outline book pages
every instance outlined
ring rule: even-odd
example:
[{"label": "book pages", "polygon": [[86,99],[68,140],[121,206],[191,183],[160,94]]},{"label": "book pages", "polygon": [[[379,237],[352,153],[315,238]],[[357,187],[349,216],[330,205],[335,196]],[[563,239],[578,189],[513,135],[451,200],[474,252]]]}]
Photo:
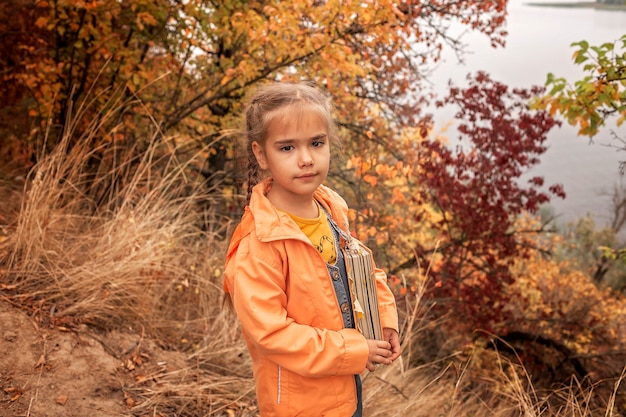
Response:
[{"label": "book pages", "polygon": [[371,251],[356,239],[352,239],[347,248],[344,249],[344,257],[349,281],[353,284],[353,292],[357,329],[368,339],[375,339],[382,340],[383,336],[381,327],[376,286],[373,264],[373,259]]}]

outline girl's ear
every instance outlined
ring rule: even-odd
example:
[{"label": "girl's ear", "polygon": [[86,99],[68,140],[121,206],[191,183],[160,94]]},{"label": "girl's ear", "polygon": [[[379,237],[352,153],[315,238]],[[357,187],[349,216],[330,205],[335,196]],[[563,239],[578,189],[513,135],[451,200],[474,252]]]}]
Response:
[{"label": "girl's ear", "polygon": [[253,141],[255,142],[252,142],[252,150],[258,163],[260,168],[263,170],[268,170],[269,166],[267,162],[263,148],[257,141]]}]

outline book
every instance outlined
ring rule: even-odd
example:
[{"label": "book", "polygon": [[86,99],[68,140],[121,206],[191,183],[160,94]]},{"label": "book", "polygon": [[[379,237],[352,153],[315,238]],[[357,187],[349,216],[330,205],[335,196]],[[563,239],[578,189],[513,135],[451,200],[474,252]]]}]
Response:
[{"label": "book", "polygon": [[368,339],[384,340],[380,320],[379,307],[374,270],[373,258],[371,250],[361,243],[358,239],[352,238],[343,251],[347,271],[348,279],[351,285],[351,291],[354,302],[355,317],[357,329]]}]

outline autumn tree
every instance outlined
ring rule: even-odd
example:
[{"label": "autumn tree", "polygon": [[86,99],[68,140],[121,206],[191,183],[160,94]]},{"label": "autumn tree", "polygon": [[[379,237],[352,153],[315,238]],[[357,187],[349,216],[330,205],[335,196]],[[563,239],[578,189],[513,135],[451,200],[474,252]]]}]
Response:
[{"label": "autumn tree", "polygon": [[[133,144],[152,136],[144,132],[157,129],[161,134],[179,135],[183,142],[207,148],[205,175],[211,177],[227,169],[233,144],[229,139],[217,141],[223,129],[235,127],[242,100],[250,87],[260,82],[279,79],[310,79],[327,88],[338,104],[338,120],[352,132],[347,142],[351,151],[361,151],[371,144],[385,141],[390,130],[412,125],[418,117],[424,75],[445,46],[460,48],[458,42],[447,34],[446,27],[457,21],[489,36],[494,44],[502,44],[505,33],[502,28],[506,14],[505,0],[420,3],[416,1],[346,2],[336,0],[295,2],[138,0],[130,1],[8,0],[2,11],[13,18],[2,19],[2,59],[6,69],[0,76],[3,84],[12,87],[2,92],[12,110],[4,112],[3,130],[26,144],[30,153],[40,147],[46,134],[48,144],[56,143],[55,133],[70,119],[80,116],[86,122],[102,117],[107,108],[124,109],[118,112],[99,136],[106,141]],[[74,123],[72,132],[78,138],[86,124]],[[18,116],[20,123],[8,122]]]},{"label": "autumn tree", "polygon": [[516,259],[525,256],[524,234],[542,230],[520,230],[515,227],[516,218],[525,213],[534,213],[553,196],[564,198],[565,194],[560,185],[551,185],[545,190],[543,178],[528,175],[530,168],[539,163],[539,158],[544,151],[548,132],[559,124],[545,111],[530,110],[528,101],[541,93],[542,88],[512,89],[492,79],[483,72],[469,78],[469,87],[461,88],[451,85],[449,95],[438,103],[439,106],[451,105],[457,109],[454,117],[458,124],[458,141],[456,146],[450,146],[439,140],[423,140],[418,148],[421,164],[418,176],[421,186],[412,200],[425,202],[436,209],[436,216],[426,210],[417,214],[414,220],[431,229],[432,236],[430,240],[416,242],[415,256],[393,271],[417,264],[431,264],[431,284],[430,297],[438,300],[444,311],[450,308],[472,329],[476,327],[504,331],[506,297],[504,289],[514,281],[511,268]]}]

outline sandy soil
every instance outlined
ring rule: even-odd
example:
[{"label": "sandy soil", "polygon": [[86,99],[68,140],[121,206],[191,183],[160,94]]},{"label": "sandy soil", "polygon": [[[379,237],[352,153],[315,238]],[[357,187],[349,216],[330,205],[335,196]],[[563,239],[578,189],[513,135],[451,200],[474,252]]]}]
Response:
[{"label": "sandy soil", "polygon": [[77,417],[100,416],[132,416],[131,408],[137,402],[126,389],[144,374],[153,372],[156,367],[164,368],[180,360],[174,352],[161,351],[152,346],[139,335],[114,333],[98,334],[84,325],[72,330],[60,326],[40,328],[35,320],[3,299],[0,290],[0,417]]}]

